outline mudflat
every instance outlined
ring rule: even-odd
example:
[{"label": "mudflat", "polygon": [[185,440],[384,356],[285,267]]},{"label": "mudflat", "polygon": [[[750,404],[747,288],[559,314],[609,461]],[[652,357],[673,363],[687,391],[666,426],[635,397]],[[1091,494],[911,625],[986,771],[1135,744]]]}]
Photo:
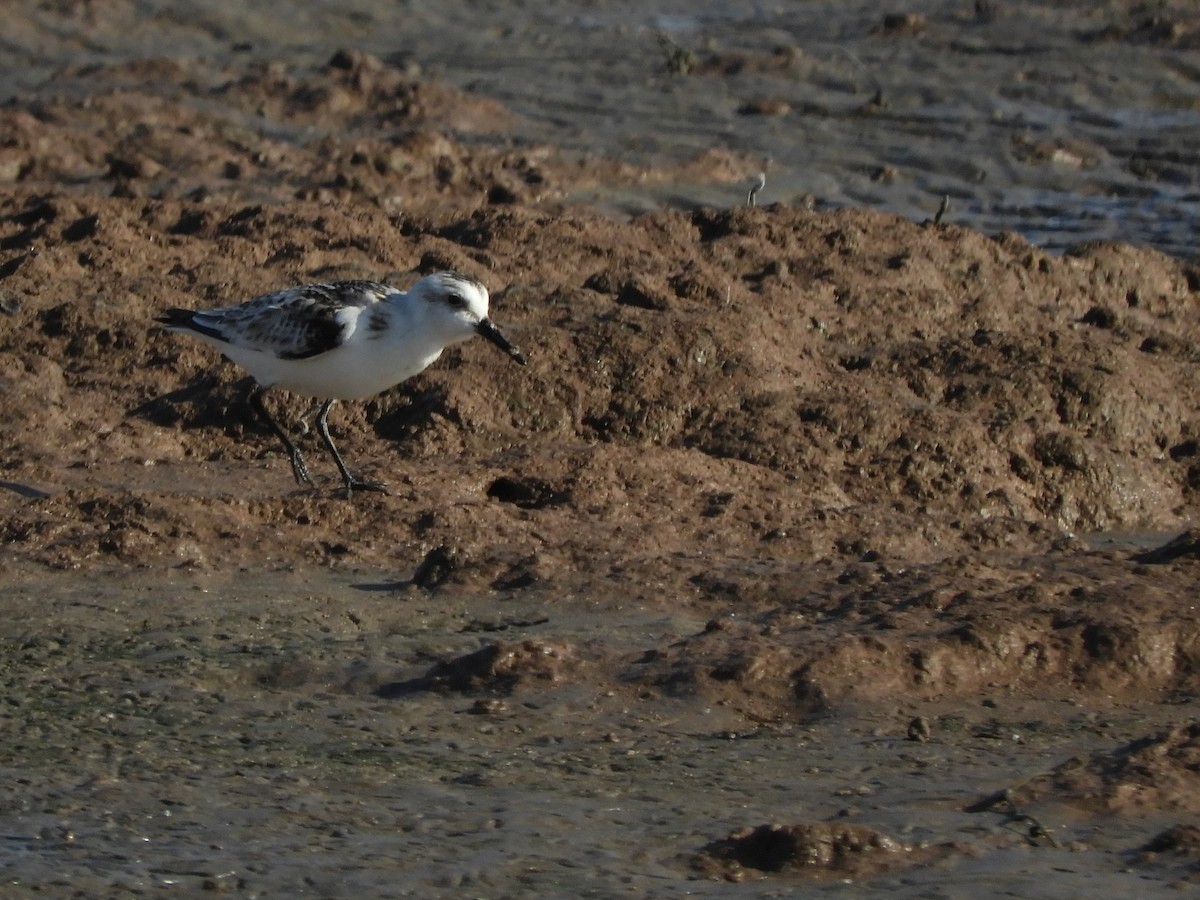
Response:
[{"label": "mudflat", "polygon": [[[1104,15],[1015,2],[884,16],[845,4],[807,37],[794,23],[829,6],[799,3],[791,18],[739,18],[717,3],[682,17],[620,5],[489,7],[469,31],[429,12],[401,20],[374,4],[311,4],[275,33],[264,6],[208,4],[146,19],[127,4],[33,6],[13,16],[10,97],[0,109],[0,611],[2,868],[6,894],[50,896],[215,891],[244,896],[778,895],[792,890],[1124,896],[1193,885],[1200,870],[1197,579],[1200,428],[1196,374],[1200,272],[1180,237],[1193,225],[1197,163],[1184,129],[1200,103],[1194,16],[1185,5],[1108,6]],[[421,376],[365,403],[338,405],[331,420],[339,447],[362,475],[390,482],[392,495],[336,496],[340,480],[312,434],[302,439],[319,487],[298,490],[288,461],[245,403],[245,377],[210,348],[154,329],[160,308],[223,305],[296,283],[367,277],[405,285],[439,269],[459,269],[492,289],[492,317],[530,359],[522,369],[479,341],[453,348]],[[970,126],[982,104],[1057,110],[1064,90],[1074,113],[997,142]],[[920,58],[958,69],[963,106],[950,116],[925,90]],[[848,190],[802,183],[801,142],[773,154],[787,131],[824,133],[811,168]],[[951,128],[976,163],[952,186],[935,183]],[[580,74],[546,81],[542,119],[525,61]],[[886,135],[914,150],[902,166],[869,149]],[[828,48],[844,42],[840,63],[880,90],[830,75]],[[302,421],[306,401],[278,396],[279,416]],[[678,127],[650,130],[667,103]],[[745,202],[766,155],[766,187]]]}]

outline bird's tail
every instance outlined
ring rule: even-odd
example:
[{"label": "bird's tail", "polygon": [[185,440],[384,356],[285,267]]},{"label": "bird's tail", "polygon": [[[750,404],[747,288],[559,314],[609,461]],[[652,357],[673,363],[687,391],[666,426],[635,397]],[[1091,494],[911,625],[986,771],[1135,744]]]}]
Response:
[{"label": "bird's tail", "polygon": [[180,308],[167,308],[159,315],[154,320],[169,329],[185,329],[189,330],[194,327],[192,322],[194,311]]},{"label": "bird's tail", "polygon": [[224,336],[220,331],[203,321],[196,311],[179,308],[167,308],[154,319],[168,331],[198,334],[219,340],[225,340]]}]

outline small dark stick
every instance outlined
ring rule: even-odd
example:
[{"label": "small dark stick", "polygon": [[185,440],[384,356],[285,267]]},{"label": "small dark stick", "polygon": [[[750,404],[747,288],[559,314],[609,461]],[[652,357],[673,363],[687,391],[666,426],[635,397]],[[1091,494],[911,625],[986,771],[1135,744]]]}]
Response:
[{"label": "small dark stick", "polygon": [[941,226],[943,218],[950,208],[950,198],[948,194],[943,196],[942,200],[933,220],[933,224],[936,226]]}]

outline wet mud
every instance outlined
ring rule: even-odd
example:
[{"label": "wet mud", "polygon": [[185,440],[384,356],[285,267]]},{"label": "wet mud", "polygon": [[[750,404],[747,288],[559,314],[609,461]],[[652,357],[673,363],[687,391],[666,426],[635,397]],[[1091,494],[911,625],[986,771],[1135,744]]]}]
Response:
[{"label": "wet mud", "polygon": [[[1195,885],[1200,628],[1196,618],[1200,267],[1174,243],[1094,240],[1051,248],[1017,218],[994,230],[984,217],[897,215],[892,203],[745,202],[747,147],[640,158],[554,141],[512,94],[470,88],[352,40],[317,56],[273,54],[267,36],[242,46],[209,20],[208,53],[152,52],[108,29],[130,10],[57,3],[18,17],[11,41],[33,61],[0,111],[0,610],[0,706],[6,731],[0,857],[6,892],[52,896],[213,891],[243,896],[630,895],[869,891],[1121,896]],[[207,348],[153,328],[162,307],[222,305],[302,281],[367,277],[407,284],[446,267],[480,278],[492,289],[492,317],[530,359],[522,369],[479,341],[454,348],[422,375],[368,402],[339,404],[330,423],[355,471],[389,482],[393,493],[338,497],[339,478],[311,432],[301,438],[318,487],[297,489],[288,460],[248,407],[245,375]],[[661,20],[663,74],[678,91],[726,79],[796,77],[802,54],[696,45]],[[1186,10],[1128,11],[1073,36],[1081,61],[1098,45],[1149,55],[1183,74],[1194,36]],[[864,41],[929,41],[984,28],[966,13],[872,16]],[[720,185],[727,202],[663,201],[681,183]],[[804,105],[782,94],[737,116],[785,120]],[[199,21],[181,13],[157,23],[165,48]],[[1072,143],[1012,151],[1060,167]],[[280,395],[275,406],[300,432],[307,401]],[[616,196],[637,196],[647,211],[614,216]],[[91,32],[89,50],[48,64]],[[1010,4],[995,4],[1006,29],[1019,28]]]}]

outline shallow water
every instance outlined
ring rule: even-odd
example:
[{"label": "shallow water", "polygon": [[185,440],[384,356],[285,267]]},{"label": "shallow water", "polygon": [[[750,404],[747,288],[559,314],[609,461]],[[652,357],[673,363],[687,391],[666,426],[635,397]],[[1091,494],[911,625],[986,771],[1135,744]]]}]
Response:
[{"label": "shallow water", "polygon": [[[182,572],[153,577],[115,573],[86,586],[71,574],[32,573],[0,590],[0,606],[25,624],[4,640],[5,777],[0,792],[0,868],[9,891],[69,892],[230,890],[240,896],[416,896],[468,892],[473,896],[728,896],[728,885],[696,878],[689,858],[704,845],[748,824],[831,820],[866,824],[906,843],[938,847],[933,865],[867,879],[869,888],[907,897],[951,896],[992,886],[1009,892],[1052,897],[1138,893],[1147,887],[1146,872],[1128,870],[1126,853],[1163,827],[1160,821],[1081,820],[1067,810],[1037,812],[1060,846],[1036,846],[1023,839],[1023,825],[995,812],[966,813],[964,805],[1052,768],[1065,758],[1144,733],[1171,709],[1097,709],[998,693],[974,710],[928,703],[846,711],[803,724],[745,725],[723,710],[668,697],[629,694],[606,672],[586,673],[491,702],[483,713],[469,694],[414,691],[384,699],[377,685],[420,675],[435,657],[467,652],[494,638],[600,642],[616,647],[652,646],[698,630],[698,622],[630,604],[527,598],[431,596],[415,589],[386,590],[388,572],[308,570],[234,576]],[[770,878],[738,887],[747,897],[779,896],[798,883]],[[904,740],[906,722],[918,714],[935,723],[929,743]],[[847,884],[839,879],[810,883],[805,890],[842,892]]]}]

